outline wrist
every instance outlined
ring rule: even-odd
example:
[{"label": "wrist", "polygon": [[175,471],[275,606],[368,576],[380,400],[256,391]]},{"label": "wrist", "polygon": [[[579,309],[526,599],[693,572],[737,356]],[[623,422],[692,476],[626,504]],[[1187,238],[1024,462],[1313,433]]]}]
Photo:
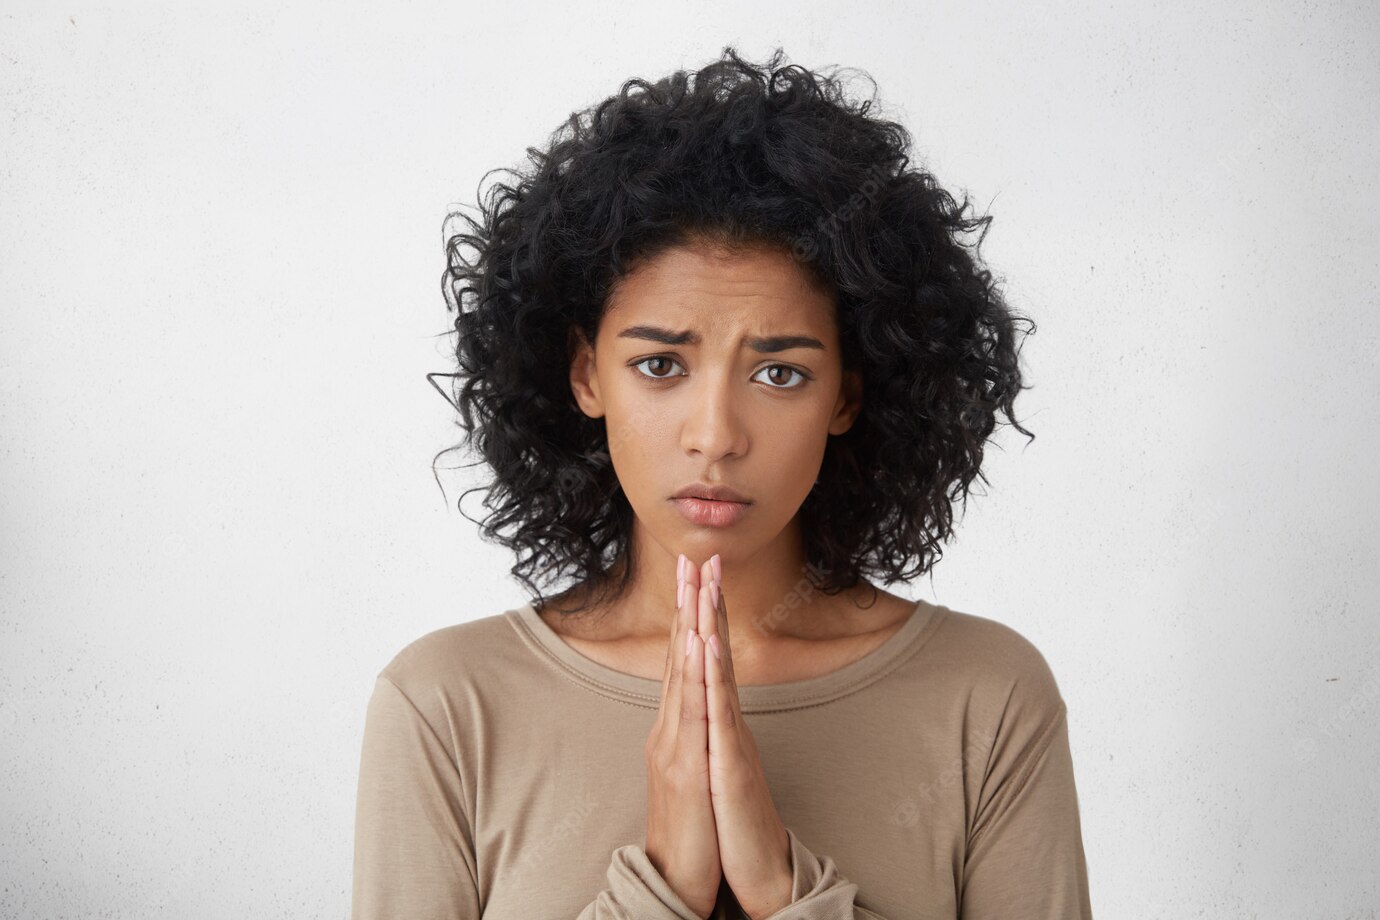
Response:
[{"label": "wrist", "polygon": [[774,860],[775,866],[768,883],[762,886],[760,897],[754,898],[753,906],[739,904],[751,920],[764,920],[791,904],[794,885],[794,866],[793,855],[789,846],[789,836],[785,834],[783,829],[783,835],[786,839],[785,851],[778,851],[778,858]]},{"label": "wrist", "polygon": [[769,887],[767,896],[763,898],[761,906],[755,906],[750,908],[745,905],[741,905],[750,920],[765,920],[791,904],[792,886],[792,876],[788,870],[784,875],[778,875],[774,884]]}]

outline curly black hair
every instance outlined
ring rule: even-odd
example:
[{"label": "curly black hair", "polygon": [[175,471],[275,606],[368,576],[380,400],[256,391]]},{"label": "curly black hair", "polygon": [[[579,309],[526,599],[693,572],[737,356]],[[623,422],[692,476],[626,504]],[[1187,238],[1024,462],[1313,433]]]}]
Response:
[{"label": "curly black hair", "polygon": [[[719,59],[693,73],[678,71],[653,83],[629,78],[618,94],[573,115],[550,135],[548,150],[527,149],[531,169],[481,192],[480,221],[456,211],[445,217],[465,219],[467,232],[446,235],[443,289],[457,335],[453,398],[466,439],[448,451],[474,446],[495,477],[483,487],[491,516],[479,523],[484,540],[501,542],[519,554],[511,572],[544,602],[529,575],[549,579],[570,573],[597,598],[620,597],[632,578],[632,512],[611,464],[604,418],[590,419],[579,410],[569,385],[571,337],[577,330],[593,343],[612,287],[638,263],[672,247],[707,241],[726,246],[779,246],[834,293],[844,369],[861,371],[863,408],[849,432],[828,439],[818,482],[799,510],[812,582],[827,595],[851,588],[866,574],[894,583],[930,571],[953,532],[953,506],[981,473],[984,447],[1001,414],[1029,439],[1035,438],[1013,416],[1013,401],[1022,388],[1018,334],[1034,332],[1034,322],[1012,312],[978,252],[992,218],[971,215],[926,171],[910,164],[911,135],[900,124],[867,114],[877,97],[851,102],[837,76],[783,64],[780,47],[763,65],[747,62],[730,44]],[[971,246],[963,237],[981,229]]]}]

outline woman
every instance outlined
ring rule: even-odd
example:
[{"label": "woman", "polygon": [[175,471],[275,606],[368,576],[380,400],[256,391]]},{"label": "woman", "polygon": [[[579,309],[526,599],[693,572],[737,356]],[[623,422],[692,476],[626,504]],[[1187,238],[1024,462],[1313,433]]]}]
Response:
[{"label": "woman", "polygon": [[[515,186],[501,185],[469,232],[450,237],[446,296],[457,312],[458,406],[468,439],[494,471],[483,534],[518,551],[513,573],[535,592],[530,604],[435,631],[407,646],[380,672],[367,713],[357,808],[353,918],[584,918],[1085,918],[1091,916],[1064,702],[1041,652],[1007,625],[875,588],[865,573],[894,583],[930,569],[952,531],[952,504],[976,476],[999,411],[1027,437],[1011,411],[1019,389],[1017,321],[962,234],[986,226],[907,160],[908,133],[845,98],[837,82],[779,61],[753,66],[728,47],[722,61],[651,84],[636,80],[556,134]],[[574,574],[574,588],[544,599],[529,577]]]}]

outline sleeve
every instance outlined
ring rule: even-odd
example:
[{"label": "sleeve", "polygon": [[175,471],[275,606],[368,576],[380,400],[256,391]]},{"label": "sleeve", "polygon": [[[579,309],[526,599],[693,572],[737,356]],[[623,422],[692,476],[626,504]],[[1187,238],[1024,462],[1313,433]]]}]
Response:
[{"label": "sleeve", "polygon": [[463,807],[462,781],[453,760],[431,727],[408,698],[391,680],[380,674],[367,709],[357,794],[351,920],[477,920],[481,917],[472,829]]},{"label": "sleeve", "polygon": [[993,750],[999,764],[1009,755],[1011,765],[992,774],[994,791],[981,795],[982,806],[968,841],[962,885],[960,918],[973,920],[1091,920],[1088,880],[1068,733],[1066,708],[1060,699],[1052,716],[1015,744],[999,745]]},{"label": "sleeve", "polygon": [[[1037,649],[1022,640],[1014,654],[1016,678],[1007,690],[977,801],[976,814],[968,834],[959,900],[961,920],[1091,920],[1092,916],[1067,721],[1067,709],[1049,666]],[[885,920],[881,916],[857,904],[858,886],[840,875],[832,858],[815,856],[788,827],[791,847],[792,875],[791,902],[766,920]]]},{"label": "sleeve", "polygon": [[705,920],[689,908],[659,873],[641,845],[629,844],[615,849],[607,872],[608,886],[579,915],[577,920]]},{"label": "sleeve", "polygon": [[882,916],[855,903],[859,886],[841,876],[833,859],[828,856],[817,856],[804,845],[788,826],[787,831],[790,843],[792,880],[791,903],[768,916],[767,920],[886,920]]},{"label": "sleeve", "polygon": [[[351,920],[480,920],[482,915],[472,824],[464,808],[464,783],[454,761],[434,730],[404,692],[385,675],[379,675],[367,709],[357,794]],[[578,916],[578,920],[704,920],[691,911],[658,872],[641,846],[630,844],[614,850],[607,873],[608,885]]]}]

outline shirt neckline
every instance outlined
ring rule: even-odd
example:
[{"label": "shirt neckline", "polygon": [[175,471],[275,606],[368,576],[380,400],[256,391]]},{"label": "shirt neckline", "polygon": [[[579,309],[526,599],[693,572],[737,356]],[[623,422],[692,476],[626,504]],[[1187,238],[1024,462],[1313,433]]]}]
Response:
[{"label": "shirt neckline", "polygon": [[[883,643],[860,658],[834,671],[811,678],[780,683],[738,687],[742,712],[765,712],[808,707],[828,702],[857,691],[883,677],[911,655],[927,640],[947,614],[948,607],[919,600],[905,623]],[[503,614],[531,650],[562,671],[565,676],[595,693],[629,704],[654,709],[660,706],[661,682],[614,669],[585,656],[566,643],[537,613],[532,602]]]}]

